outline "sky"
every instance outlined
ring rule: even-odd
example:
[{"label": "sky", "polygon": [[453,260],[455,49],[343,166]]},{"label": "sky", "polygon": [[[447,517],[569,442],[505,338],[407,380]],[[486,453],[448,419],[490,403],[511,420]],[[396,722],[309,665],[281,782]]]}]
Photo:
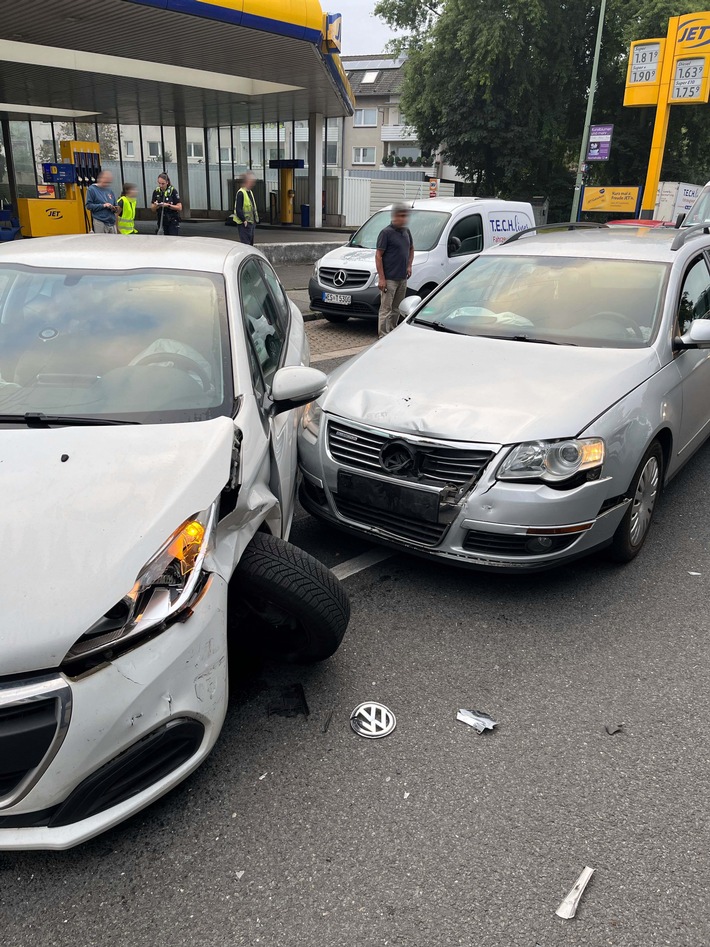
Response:
[{"label": "sky", "polygon": [[327,4],[320,4],[330,12],[340,12],[343,18],[342,38],[344,55],[364,55],[384,52],[387,43],[393,35],[389,27],[381,20],[372,14],[377,0],[328,0]]}]

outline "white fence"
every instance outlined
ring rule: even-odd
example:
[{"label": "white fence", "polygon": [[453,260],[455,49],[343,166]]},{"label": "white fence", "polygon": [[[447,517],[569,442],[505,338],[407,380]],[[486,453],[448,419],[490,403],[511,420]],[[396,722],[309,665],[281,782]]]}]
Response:
[{"label": "white fence", "polygon": [[[408,201],[429,198],[429,183],[425,181],[420,182],[374,179],[371,182],[370,205],[370,215],[386,205],[399,201]],[[438,190],[438,197],[453,197],[455,189],[454,183],[439,183]]]},{"label": "white fence", "polygon": [[343,210],[346,226],[359,226],[367,220],[370,215],[371,193],[371,179],[361,178],[345,177],[344,181],[343,202]]}]

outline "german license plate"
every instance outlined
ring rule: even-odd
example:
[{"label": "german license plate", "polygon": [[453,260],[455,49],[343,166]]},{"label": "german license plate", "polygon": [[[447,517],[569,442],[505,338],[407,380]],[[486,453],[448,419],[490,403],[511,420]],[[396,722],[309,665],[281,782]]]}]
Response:
[{"label": "german license plate", "polygon": [[352,296],[347,294],[342,294],[326,292],[323,292],[322,297],[323,302],[325,303],[348,306],[352,301]]},{"label": "german license plate", "polygon": [[343,471],[338,471],[338,494],[345,499],[365,505],[372,508],[397,515],[417,518],[426,522],[437,523],[439,512],[439,494],[358,475]]}]

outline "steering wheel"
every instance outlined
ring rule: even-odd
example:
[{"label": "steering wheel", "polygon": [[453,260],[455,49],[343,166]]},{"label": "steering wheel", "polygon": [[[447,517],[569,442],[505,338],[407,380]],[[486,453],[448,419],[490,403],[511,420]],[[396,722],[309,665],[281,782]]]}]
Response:
[{"label": "steering wheel", "polygon": [[629,316],[615,311],[602,311],[594,314],[591,318],[596,319],[602,318],[621,325],[623,329],[631,328],[635,338],[641,341],[645,341],[641,328],[636,321]]},{"label": "steering wheel", "polygon": [[204,391],[210,390],[212,386],[209,377],[197,361],[189,357],[178,353],[164,352],[156,352],[144,356],[134,363],[134,367],[171,362],[175,364],[175,367],[187,372],[197,374]]}]

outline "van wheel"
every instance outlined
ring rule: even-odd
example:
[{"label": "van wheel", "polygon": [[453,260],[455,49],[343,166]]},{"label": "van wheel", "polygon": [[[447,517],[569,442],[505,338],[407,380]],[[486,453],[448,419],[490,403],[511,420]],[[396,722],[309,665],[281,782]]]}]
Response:
[{"label": "van wheel", "polygon": [[327,321],[337,324],[344,323],[349,320],[349,315],[345,314],[335,314],[328,313],[324,314]]},{"label": "van wheel", "polygon": [[228,605],[230,643],[252,655],[294,663],[311,663],[321,661],[333,655],[342,641],[350,616],[350,604],[342,584],[322,563],[286,541],[260,531],[254,537],[242,556],[230,584]]},{"label": "van wheel", "polygon": [[645,454],[634,476],[628,494],[631,500],[625,514],[614,535],[609,551],[609,557],[618,562],[629,562],[640,552],[649,532],[659,496],[662,489],[664,460],[661,446],[658,441],[654,441]]}]

